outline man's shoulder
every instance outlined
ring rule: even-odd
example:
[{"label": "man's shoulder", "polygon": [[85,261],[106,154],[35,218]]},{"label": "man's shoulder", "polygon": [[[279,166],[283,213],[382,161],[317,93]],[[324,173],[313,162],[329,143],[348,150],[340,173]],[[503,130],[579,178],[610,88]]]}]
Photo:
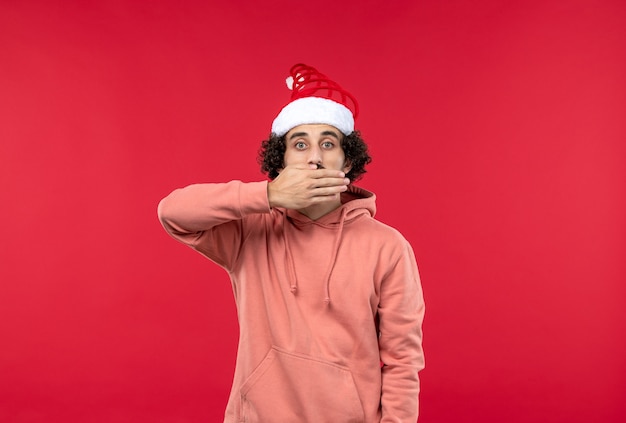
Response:
[{"label": "man's shoulder", "polygon": [[383,239],[388,242],[406,243],[406,239],[399,229],[387,223],[377,219],[374,217],[370,216],[361,220],[357,225],[364,225],[359,228],[364,231],[366,235]]}]

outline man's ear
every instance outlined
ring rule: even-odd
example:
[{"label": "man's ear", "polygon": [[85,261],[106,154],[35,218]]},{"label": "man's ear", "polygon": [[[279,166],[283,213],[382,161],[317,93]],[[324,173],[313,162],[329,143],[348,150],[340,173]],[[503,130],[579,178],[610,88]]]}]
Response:
[{"label": "man's ear", "polygon": [[352,168],[352,164],[350,160],[346,159],[343,167],[342,170],[346,175],[349,173]]}]

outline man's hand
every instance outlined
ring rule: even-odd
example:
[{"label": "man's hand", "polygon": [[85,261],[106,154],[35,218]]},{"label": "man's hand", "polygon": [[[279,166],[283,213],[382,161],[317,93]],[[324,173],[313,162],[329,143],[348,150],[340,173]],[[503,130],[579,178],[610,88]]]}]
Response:
[{"label": "man's hand", "polygon": [[350,181],[343,172],[338,170],[318,169],[314,164],[307,167],[298,165],[285,167],[278,176],[268,184],[268,199],[271,207],[279,207],[299,210],[317,204],[330,202],[339,200],[340,193],[346,191]]}]

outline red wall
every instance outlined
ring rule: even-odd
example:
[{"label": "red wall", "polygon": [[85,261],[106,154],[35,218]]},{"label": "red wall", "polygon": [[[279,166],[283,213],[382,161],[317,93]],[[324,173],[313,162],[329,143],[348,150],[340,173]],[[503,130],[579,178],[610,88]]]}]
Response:
[{"label": "red wall", "polygon": [[0,248],[0,422],[164,422],[220,422],[233,371],[237,337],[236,313],[226,273],[167,237],[156,219],[156,203],[172,189],[194,182],[262,179],[255,161],[257,149],[288,94],[283,81],[290,66],[300,60],[316,66],[351,90],[361,102],[360,127],[375,160],[361,185],[378,193],[380,219],[400,229],[415,247],[427,301],[421,421],[428,423],[491,422],[626,422],[626,141],[626,3],[618,0],[442,1],[267,1],[261,11],[255,1],[135,2],[121,0],[104,2],[0,1],[0,165],[2,241]]}]

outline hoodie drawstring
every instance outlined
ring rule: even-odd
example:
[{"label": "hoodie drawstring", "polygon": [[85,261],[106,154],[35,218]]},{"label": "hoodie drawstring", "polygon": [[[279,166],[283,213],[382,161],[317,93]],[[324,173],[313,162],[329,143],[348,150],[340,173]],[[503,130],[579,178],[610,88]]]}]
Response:
[{"label": "hoodie drawstring", "polygon": [[[328,306],[330,303],[330,284],[332,277],[332,273],[334,269],[342,239],[343,230],[348,208],[343,208],[341,212],[338,228],[335,238],[329,265],[325,278],[324,297],[324,303]],[[295,295],[298,289],[297,275],[295,269],[295,263],[289,241],[289,237],[287,234],[288,226],[287,221],[288,217],[286,212],[283,215],[283,235],[285,246],[285,261],[288,267],[290,288],[290,292]]]},{"label": "hoodie drawstring", "polygon": [[341,242],[345,219],[347,214],[348,209],[343,207],[341,214],[338,231],[336,235],[329,267],[326,278],[325,285],[325,294],[324,303],[329,306],[330,303],[330,284],[332,273],[333,272]]},{"label": "hoodie drawstring", "polygon": [[297,280],[297,276],[295,270],[295,265],[293,255],[290,247],[289,240],[287,234],[287,215],[286,211],[283,215],[283,235],[285,246],[285,263],[287,263],[289,268],[290,290],[292,294],[296,293],[298,287]]}]

